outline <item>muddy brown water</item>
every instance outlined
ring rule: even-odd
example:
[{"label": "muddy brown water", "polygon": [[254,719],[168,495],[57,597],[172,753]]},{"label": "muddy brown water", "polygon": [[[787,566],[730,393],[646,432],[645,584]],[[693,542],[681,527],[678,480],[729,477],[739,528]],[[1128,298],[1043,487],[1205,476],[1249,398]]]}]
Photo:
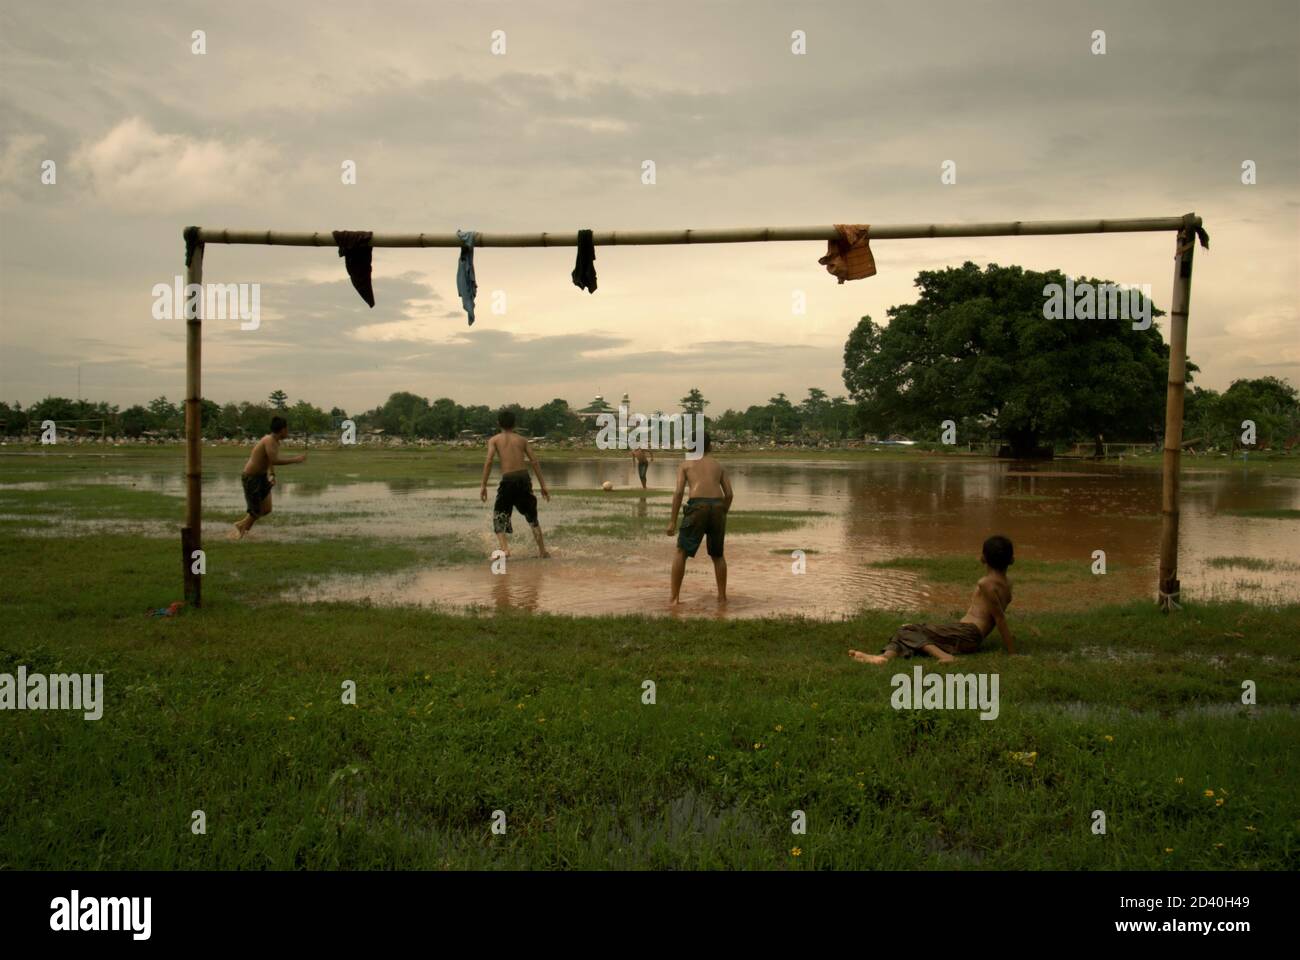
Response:
[{"label": "muddy brown water", "polygon": [[[1090,464],[975,462],[751,462],[729,462],[737,511],[807,512],[806,522],[788,531],[728,535],[729,602],[723,616],[799,615],[835,619],[863,608],[947,611],[962,607],[980,569],[976,563],[983,538],[996,531],[1013,538],[1018,559],[1068,564],[1036,577],[1031,569],[1016,589],[1013,609],[1085,608],[1093,604],[1151,597],[1157,572],[1160,498],[1159,470]],[[578,614],[655,613],[718,615],[711,564],[702,550],[689,564],[680,611],[666,607],[674,540],[664,534],[676,464],[660,460],[650,466],[647,497],[624,494],[640,486],[630,465],[606,460],[546,463],[551,488],[590,491],[590,497],[557,496],[540,506],[543,530],[556,530],[549,561],[538,559],[525,524],[516,515],[511,557],[503,575],[491,571],[490,507],[479,503],[476,489],[432,489],[416,483],[350,485],[283,497],[280,509],[291,512],[299,498],[340,510],[368,502],[377,516],[356,526],[458,533],[482,548],[482,562],[378,576],[328,580],[300,592],[304,599],[367,599],[377,603],[421,603],[452,607]],[[1231,470],[1183,477],[1180,576],[1188,597],[1243,598],[1257,603],[1300,602],[1300,521],[1237,516],[1231,511],[1300,508],[1300,479]],[[871,565],[899,558],[970,557],[970,583],[931,583],[918,571]],[[1210,559],[1242,556],[1272,564],[1272,570],[1210,565]],[[1095,550],[1105,550],[1107,574],[1091,574]],[[795,574],[795,550],[804,551],[806,573]],[[608,479],[620,493],[603,497],[598,488]],[[577,522],[596,530],[565,534]],[[615,526],[599,533],[603,519]]]},{"label": "muddy brown water", "polygon": [[[1021,567],[1012,566],[1013,610],[1073,609],[1152,596],[1157,572],[1161,477],[1158,469],[1079,462],[1019,463],[1000,461],[727,461],[736,496],[733,511],[794,511],[806,520],[794,529],[761,533],[728,532],[729,603],[721,615],[736,617],[784,615],[836,618],[867,608],[948,612],[962,607],[980,570],[976,562],[983,539],[994,532],[1012,537]],[[655,613],[717,616],[712,568],[703,548],[688,566],[680,610],[667,609],[668,578],[675,540],[664,535],[676,462],[664,459],[650,465],[648,494],[642,498],[630,460],[551,461],[543,464],[551,489],[579,493],[542,502],[540,517],[553,558],[538,560],[526,525],[518,515],[505,574],[492,573],[491,502],[480,504],[474,471],[467,467],[464,486],[438,486],[418,479],[379,483],[345,476],[303,483],[286,474],[276,492],[276,513],[293,521],[260,523],[250,541],[358,535],[398,538],[455,533],[481,561],[367,576],[334,577],[306,585],[293,595],[302,600],[367,600],[380,604],[424,604],[450,608],[576,614]],[[1241,598],[1256,603],[1300,602],[1300,520],[1237,516],[1233,511],[1300,508],[1300,478],[1275,476],[1262,469],[1184,473],[1179,573],[1186,597],[1205,599]],[[933,583],[915,570],[872,565],[885,560],[957,556],[970,559],[969,583]],[[243,509],[237,477],[214,477],[205,482],[206,510]],[[156,475],[129,479],[142,487],[179,494],[179,479]],[[1263,561],[1267,569],[1214,565],[1208,561],[1225,556]],[[1108,573],[1092,575],[1093,552],[1104,549]],[[805,551],[806,573],[793,573],[795,550]],[[1044,571],[1031,568],[1037,560],[1059,565]],[[601,494],[604,481],[613,482],[616,494]]]}]

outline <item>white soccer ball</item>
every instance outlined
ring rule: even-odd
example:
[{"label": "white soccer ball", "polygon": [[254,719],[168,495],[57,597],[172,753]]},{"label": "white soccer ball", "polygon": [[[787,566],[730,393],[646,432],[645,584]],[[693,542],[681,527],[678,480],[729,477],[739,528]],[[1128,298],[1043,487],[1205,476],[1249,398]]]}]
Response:
[{"label": "white soccer ball", "polygon": [[608,481],[603,482],[602,487],[603,491],[611,491],[613,488],[613,482],[606,480]]}]

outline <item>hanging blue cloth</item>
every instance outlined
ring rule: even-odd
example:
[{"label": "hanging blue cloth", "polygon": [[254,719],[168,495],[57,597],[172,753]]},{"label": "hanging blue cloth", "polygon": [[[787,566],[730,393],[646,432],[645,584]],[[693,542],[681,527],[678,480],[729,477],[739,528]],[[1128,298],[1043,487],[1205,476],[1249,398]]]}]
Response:
[{"label": "hanging blue cloth", "polygon": [[473,259],[474,231],[458,231],[457,235],[461,242],[460,253],[457,274],[457,291],[468,317],[468,324],[472,326],[474,322],[474,303],[477,287]]}]

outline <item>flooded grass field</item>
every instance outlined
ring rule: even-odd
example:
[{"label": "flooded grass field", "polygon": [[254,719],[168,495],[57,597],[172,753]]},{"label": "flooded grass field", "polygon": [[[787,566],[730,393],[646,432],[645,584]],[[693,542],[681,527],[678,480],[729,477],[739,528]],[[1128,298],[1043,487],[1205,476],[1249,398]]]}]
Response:
[{"label": "flooded grass field", "polygon": [[[478,497],[479,460],[467,452],[374,453],[362,450],[313,452],[305,465],[280,468],[274,511],[237,550],[257,551],[260,544],[338,540],[341,546],[361,538],[397,545],[431,538],[444,546],[433,561],[377,570],[305,576],[285,599],[361,601],[385,605],[428,605],[451,610],[512,611],[592,615],[635,613],[744,617],[790,615],[835,619],[867,609],[948,611],[961,606],[978,574],[980,542],[993,532],[1010,536],[1016,545],[1014,610],[1077,609],[1150,597],[1156,576],[1160,499],[1159,468],[1085,462],[1023,463],[966,458],[854,456],[846,460],[726,458],[736,495],[726,532],[731,601],[723,611],[714,603],[712,567],[703,551],[688,566],[681,609],[669,611],[667,578],[676,540],[665,535],[677,461],[663,457],[650,466],[647,491],[640,490],[630,459],[542,456],[553,498],[541,504],[541,523],[553,558],[539,560],[525,522],[517,515],[506,573],[492,572],[491,504],[496,476],[485,505]],[[1183,477],[1180,573],[1185,597],[1270,604],[1300,602],[1300,478],[1289,472],[1227,464],[1222,469],[1187,471]],[[63,535],[79,530],[175,537],[183,489],[178,450],[130,460],[79,458],[66,467],[48,457],[0,456],[0,525]],[[221,538],[243,507],[236,451],[217,449],[209,456],[204,485],[205,539]],[[1096,551],[1104,551],[1105,574],[1096,573]]]}]

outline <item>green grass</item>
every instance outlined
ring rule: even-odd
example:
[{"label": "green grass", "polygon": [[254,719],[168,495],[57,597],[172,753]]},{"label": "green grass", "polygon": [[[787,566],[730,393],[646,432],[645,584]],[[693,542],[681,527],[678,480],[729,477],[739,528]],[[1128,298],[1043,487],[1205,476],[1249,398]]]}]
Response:
[{"label": "green grass", "polygon": [[[69,712],[4,712],[0,756],[0,869],[632,868],[857,869],[1295,869],[1300,866],[1296,722],[1300,705],[1299,608],[1191,604],[1166,617],[1148,603],[1011,617],[1024,657],[989,651],[925,670],[995,672],[1000,677],[1000,717],[988,722],[964,712],[892,710],[890,677],[914,664],[877,670],[848,660],[847,647],[877,649],[909,613],[865,612],[846,621],[724,621],[637,617],[457,616],[423,609],[285,602],[285,592],[328,575],[390,572],[481,559],[481,548],[453,537],[273,539],[236,544],[209,538],[204,608],[169,620],[145,614],[178,598],[177,544],[100,530],[72,537],[60,518],[134,514],[146,493],[121,489],[102,502],[65,462],[50,462],[71,484],[48,501],[57,509],[0,527],[0,672],[104,672],[104,718],[90,723]],[[974,560],[940,557],[887,560],[937,580],[971,580]],[[1039,565],[1024,558],[1011,571],[1029,577],[1090,576],[1088,563]],[[807,835],[790,835],[791,810],[807,813]],[[1243,680],[1258,685],[1258,706],[1241,704]],[[190,833],[192,811],[205,811],[207,835]],[[507,834],[490,833],[494,810],[506,812]],[[1093,836],[1091,813],[1106,813],[1107,835]],[[356,683],[356,706],[340,702],[344,681]],[[656,682],[656,704],[642,704],[643,681]],[[1009,755],[1034,752],[1032,767]]]},{"label": "green grass", "polygon": [[1206,565],[1215,568],[1238,568],[1257,571],[1300,571],[1300,564],[1291,562],[1239,556],[1211,557],[1205,561]]},{"label": "green grass", "polygon": [[134,489],[108,484],[67,484],[46,490],[0,489],[0,513],[52,519],[101,520],[140,520],[155,521],[161,518],[176,517],[183,511],[183,499],[150,491]]},{"label": "green grass", "polygon": [[[1190,455],[1185,453],[1181,458],[1181,466],[1184,474],[1203,472],[1243,471],[1260,471],[1277,476],[1300,476],[1300,447],[1290,452],[1274,450],[1254,453],[1245,458],[1239,453],[1231,457],[1217,454]],[[1127,466],[1147,466],[1159,469],[1162,464],[1162,453],[1152,453],[1133,456],[1126,456],[1123,463]]]}]

